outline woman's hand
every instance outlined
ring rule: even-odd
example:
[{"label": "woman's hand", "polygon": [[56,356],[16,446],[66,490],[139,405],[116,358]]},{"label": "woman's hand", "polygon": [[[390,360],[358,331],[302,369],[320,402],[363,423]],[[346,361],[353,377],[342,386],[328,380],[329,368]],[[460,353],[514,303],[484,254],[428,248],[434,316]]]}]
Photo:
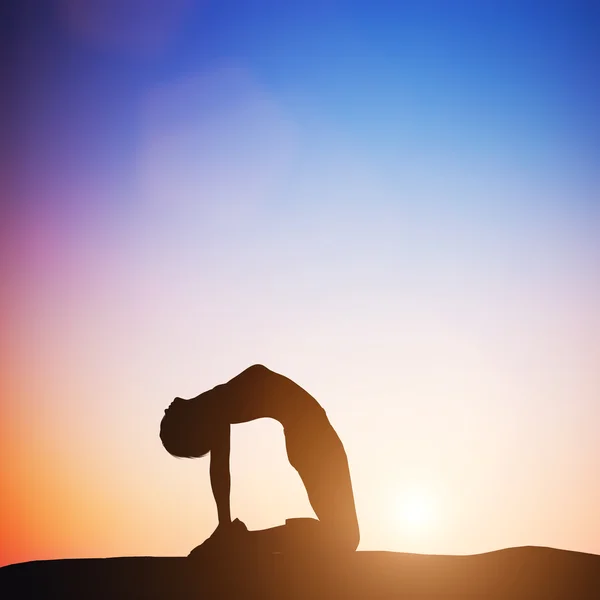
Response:
[{"label": "woman's hand", "polygon": [[217,527],[209,539],[215,538],[221,540],[226,540],[230,538],[235,539],[242,535],[246,534],[248,531],[246,526],[240,519],[236,519],[229,522],[221,522]]},{"label": "woman's hand", "polygon": [[243,547],[247,540],[248,531],[245,524],[236,518],[233,522],[219,524],[211,536],[191,552],[189,557],[199,561],[209,560],[214,557],[223,557],[229,555]]}]

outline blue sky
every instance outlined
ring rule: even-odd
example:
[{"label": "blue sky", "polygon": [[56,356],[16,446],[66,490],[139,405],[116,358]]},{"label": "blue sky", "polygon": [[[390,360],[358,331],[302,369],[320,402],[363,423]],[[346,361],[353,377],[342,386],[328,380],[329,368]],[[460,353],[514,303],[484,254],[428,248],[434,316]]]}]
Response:
[{"label": "blue sky", "polygon": [[[14,133],[16,193],[3,196],[7,293],[3,313],[3,456],[20,456],[6,485],[15,510],[4,515],[16,542],[2,561],[76,555],[182,554],[213,529],[214,513],[204,462],[171,461],[156,439],[157,420],[174,395],[193,396],[259,361],[297,380],[321,401],[345,443],[351,464],[364,549],[469,553],[528,543],[600,552],[597,424],[600,347],[600,235],[598,187],[598,4],[591,2],[352,2],[63,0],[15,4],[9,33],[15,112],[7,117]],[[298,479],[284,459],[281,432],[265,421],[240,429],[234,441],[234,509],[255,528],[277,524],[290,515],[311,514]],[[413,489],[436,509],[429,528],[415,530],[401,518],[405,492]],[[170,523],[160,535],[148,531],[147,520]],[[38,480],[40,455],[54,478]],[[268,499],[260,495],[255,481],[272,482]],[[77,518],[66,528],[61,516],[66,505]]]}]

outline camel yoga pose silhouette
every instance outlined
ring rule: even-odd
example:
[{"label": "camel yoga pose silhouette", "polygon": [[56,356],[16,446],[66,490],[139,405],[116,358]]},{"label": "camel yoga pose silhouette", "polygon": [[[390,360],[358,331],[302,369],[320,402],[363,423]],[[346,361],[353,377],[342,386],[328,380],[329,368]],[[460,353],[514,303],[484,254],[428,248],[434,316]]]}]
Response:
[{"label": "camel yoga pose silhouette", "polygon": [[[160,437],[166,450],[176,457],[199,457],[211,452],[210,472],[211,484],[217,507],[219,525],[207,543],[214,539],[230,539],[232,530],[247,529],[238,519],[232,522],[230,510],[230,425],[267,417],[275,419],[283,425],[288,459],[302,479],[310,502],[319,521],[300,519],[318,524],[319,538],[340,550],[355,550],[359,542],[359,530],[347,457],[342,443],[319,403],[301,387],[286,377],[276,373],[261,365],[253,365],[229,381],[189,400],[176,398],[166,410],[160,426]],[[283,530],[285,526],[263,532]],[[291,525],[294,519],[286,521]]]}]

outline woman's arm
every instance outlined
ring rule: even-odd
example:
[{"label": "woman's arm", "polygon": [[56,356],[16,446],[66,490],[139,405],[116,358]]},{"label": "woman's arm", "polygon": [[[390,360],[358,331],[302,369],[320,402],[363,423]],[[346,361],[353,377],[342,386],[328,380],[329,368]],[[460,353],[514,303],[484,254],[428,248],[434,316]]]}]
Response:
[{"label": "woman's arm", "polygon": [[219,527],[231,524],[230,499],[230,467],[229,463],[230,455],[230,425],[227,423],[221,423],[215,428],[213,442],[211,449],[210,470],[211,486],[217,507]]}]

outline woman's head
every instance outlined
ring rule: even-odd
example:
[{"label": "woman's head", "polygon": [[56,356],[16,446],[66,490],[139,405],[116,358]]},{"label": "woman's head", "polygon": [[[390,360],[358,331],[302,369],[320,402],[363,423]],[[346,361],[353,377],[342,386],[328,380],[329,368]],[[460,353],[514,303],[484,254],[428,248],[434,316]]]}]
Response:
[{"label": "woman's head", "polygon": [[205,403],[199,397],[192,400],[185,400],[177,397],[166,410],[160,425],[160,438],[166,450],[175,457],[201,457],[210,451],[212,443],[212,430],[209,416]]}]

